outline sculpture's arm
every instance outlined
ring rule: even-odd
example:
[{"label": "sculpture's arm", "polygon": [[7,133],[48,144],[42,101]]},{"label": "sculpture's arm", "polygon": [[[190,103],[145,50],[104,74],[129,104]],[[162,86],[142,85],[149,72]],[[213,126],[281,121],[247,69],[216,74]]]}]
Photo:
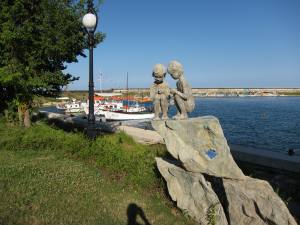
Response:
[{"label": "sculpture's arm", "polygon": [[153,86],[151,86],[150,91],[150,98],[153,102],[154,101],[156,93],[156,88],[153,84]]},{"label": "sculpture's arm", "polygon": [[171,90],[171,94],[172,93],[176,95],[179,95],[182,99],[187,100],[188,97],[187,94],[181,92],[175,89]]},{"label": "sculpture's arm", "polygon": [[169,97],[170,95],[170,89],[167,85],[165,89],[165,90],[164,94],[165,92],[166,97]]}]

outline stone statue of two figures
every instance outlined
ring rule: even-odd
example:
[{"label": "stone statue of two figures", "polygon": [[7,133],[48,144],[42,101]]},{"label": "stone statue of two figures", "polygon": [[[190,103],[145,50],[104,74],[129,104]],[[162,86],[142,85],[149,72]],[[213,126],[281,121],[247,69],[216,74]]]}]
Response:
[{"label": "stone statue of two figures", "polygon": [[177,109],[177,114],[173,118],[177,120],[184,119],[188,119],[188,113],[193,111],[195,106],[194,98],[192,92],[192,90],[185,78],[182,64],[177,61],[171,61],[167,67],[167,71],[173,79],[177,80],[176,87],[177,85],[177,89],[170,89],[164,80],[166,75],[166,71],[165,67],[161,64],[157,64],[154,66],[152,75],[154,78],[154,82],[150,89],[150,97],[153,101],[154,109],[155,116],[153,120],[160,120],[160,114],[162,114],[161,120],[168,120],[168,113],[169,99],[172,95]]}]

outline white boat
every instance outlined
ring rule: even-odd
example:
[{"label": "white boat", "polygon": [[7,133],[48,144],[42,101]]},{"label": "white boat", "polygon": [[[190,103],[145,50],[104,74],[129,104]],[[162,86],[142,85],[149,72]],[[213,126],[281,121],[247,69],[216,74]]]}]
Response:
[{"label": "white boat", "polygon": [[[94,100],[94,114],[97,115],[102,115],[101,111],[114,111],[121,110],[123,107],[123,103],[121,99],[121,98],[116,97],[121,94],[109,93],[95,93]],[[87,101],[87,103],[84,108],[84,111],[86,115],[89,113],[89,101]]]},{"label": "white boat", "polygon": [[56,104],[56,108],[60,110],[65,110],[66,108],[66,104],[70,101],[69,97],[59,97],[55,99],[60,101],[60,102]]},{"label": "white boat", "polygon": [[[154,113],[150,112],[146,107],[142,106],[136,101],[135,104],[129,106],[127,105],[123,105],[124,98],[116,96],[121,94],[111,93],[96,93],[97,96],[95,96],[94,112],[95,116],[103,117],[107,120],[144,120],[151,119],[154,117]],[[88,103],[84,109],[84,110],[87,116],[89,112],[88,105]]]},{"label": "white boat", "polygon": [[[127,101],[127,105],[123,105],[124,98],[120,97],[121,93],[96,93],[95,99],[94,112],[95,116],[103,117],[106,120],[122,121],[127,120],[146,120],[154,118],[154,113],[143,106],[139,105],[138,101],[133,99],[133,101],[136,103],[132,105],[129,104],[130,100],[128,94],[128,72],[127,75],[127,98],[125,98]],[[85,113],[88,114],[88,107],[85,108]]]},{"label": "white boat", "polygon": [[[130,107],[128,111],[127,111],[123,109],[115,110],[117,109],[111,110],[104,110],[96,107],[95,106],[94,111],[95,116],[102,117],[103,117],[107,120],[119,120],[117,121],[126,120],[145,120],[154,118],[154,113],[147,111],[148,110],[142,111],[134,111],[137,109],[134,109],[130,110]],[[86,107],[85,110],[86,115],[88,115],[88,107]]]},{"label": "white boat", "polygon": [[[150,119],[154,118],[154,113],[151,112],[146,108],[142,106],[136,105],[128,107],[123,107],[123,103],[121,106],[119,103],[114,104],[116,105],[113,104],[109,107],[103,107],[103,105],[95,105],[94,108],[94,112],[95,116],[103,117],[107,120],[143,120]],[[88,106],[86,106],[84,110],[86,114],[87,116],[89,112],[88,110]],[[105,106],[109,105],[105,104]]]},{"label": "white boat", "polygon": [[134,112],[110,111],[102,111],[101,110],[100,115],[104,116],[106,120],[122,121],[127,120],[149,120],[154,118],[154,113],[148,112]]},{"label": "white boat", "polygon": [[64,107],[65,113],[69,114],[76,113],[80,113],[84,112],[85,107],[86,109],[87,103],[85,102],[78,101],[75,99],[73,99],[72,102],[65,104],[65,109]]}]

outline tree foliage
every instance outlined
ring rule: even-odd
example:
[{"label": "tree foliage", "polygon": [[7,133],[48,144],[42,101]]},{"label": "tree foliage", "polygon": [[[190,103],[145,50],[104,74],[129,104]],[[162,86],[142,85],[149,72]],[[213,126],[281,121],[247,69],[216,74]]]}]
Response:
[{"label": "tree foliage", "polygon": [[[2,0],[0,6],[0,90],[1,94],[0,101],[0,107],[7,106],[8,103],[15,102],[19,109],[24,112],[30,108],[34,96],[54,96],[58,94],[63,86],[78,78],[63,72],[66,63],[77,62],[77,56],[84,56],[84,49],[88,48],[87,38],[81,23],[81,17],[86,12],[85,5],[85,1],[57,0]],[[97,44],[104,40],[105,35],[101,33],[97,33],[95,43]]]}]

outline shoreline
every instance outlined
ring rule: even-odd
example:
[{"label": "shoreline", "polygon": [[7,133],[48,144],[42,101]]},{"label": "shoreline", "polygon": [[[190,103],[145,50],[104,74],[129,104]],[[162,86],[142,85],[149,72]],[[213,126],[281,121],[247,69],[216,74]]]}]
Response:
[{"label": "shoreline", "polygon": [[[283,170],[295,173],[300,173],[300,154],[299,152],[292,156],[280,152],[270,151],[264,149],[244,146],[242,145],[229,144],[231,151],[233,155],[236,160],[270,168],[271,169],[279,170]],[[98,129],[102,130],[102,132],[107,132],[111,133],[117,131],[122,131],[129,135],[136,141],[143,144],[164,144],[163,140],[157,132],[153,130],[145,129],[114,122],[102,122]],[[39,112],[46,117],[50,121],[55,123],[59,123],[61,127],[66,126],[84,129],[85,125],[87,124],[85,119],[81,118],[68,116],[65,115],[44,111]]]},{"label": "shoreline", "polygon": [[[74,122],[81,126],[79,127],[84,127],[84,125],[87,121],[84,116],[80,114],[70,115],[66,115],[61,112],[55,110],[51,110],[55,106],[47,105],[38,110],[43,114],[47,114],[48,119],[53,120],[58,119],[68,123],[70,125],[74,126]],[[127,121],[108,121],[104,123],[98,124],[101,128],[106,127],[103,129],[107,131],[109,130],[110,132],[115,131],[118,126],[132,127],[132,129],[136,128],[150,131],[154,131],[151,125],[150,121],[144,121],[131,120]],[[288,148],[277,148],[265,147],[261,145],[260,146],[248,145],[245,143],[236,143],[228,141],[229,145],[238,146],[242,148],[248,148],[257,151],[261,150],[270,154],[274,154],[278,153],[280,154],[289,156],[288,154]],[[300,151],[299,147],[293,147],[294,150],[296,150],[296,155],[300,155]],[[152,140],[146,140],[146,142],[152,143]],[[205,99],[214,99],[212,96]],[[112,126],[115,128],[108,128]],[[214,98],[217,99],[222,99],[220,98]]]}]

